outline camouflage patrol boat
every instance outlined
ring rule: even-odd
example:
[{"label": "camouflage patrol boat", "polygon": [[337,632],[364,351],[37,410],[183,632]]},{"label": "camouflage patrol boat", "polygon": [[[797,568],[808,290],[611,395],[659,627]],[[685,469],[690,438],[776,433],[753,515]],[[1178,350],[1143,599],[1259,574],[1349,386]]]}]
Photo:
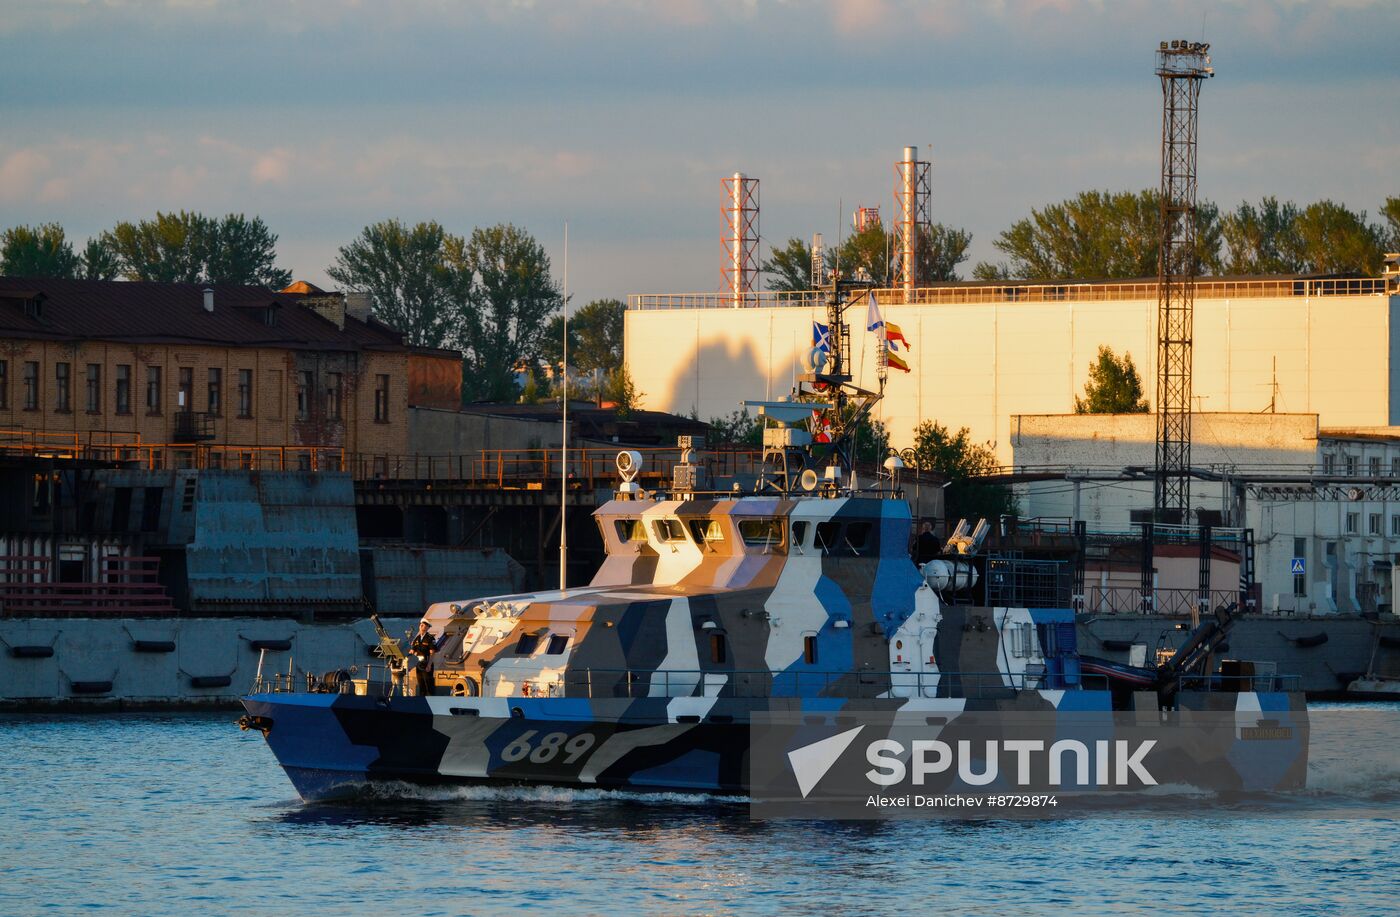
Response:
[{"label": "camouflage patrol boat", "polygon": [[[437,638],[429,683],[414,689],[418,664],[386,635],[381,641],[384,663],[311,680],[309,687],[264,678],[244,702],[243,727],[259,729],[300,794],[310,800],[352,794],[374,781],[534,784],[744,794],[750,790],[750,728],[757,719],[779,713],[805,723],[830,724],[861,713],[899,711],[956,716],[973,711],[1020,711],[1067,723],[1072,717],[1170,709],[1233,711],[1296,723],[1304,715],[1301,693],[1279,690],[1279,680],[1212,675],[1209,661],[1230,627],[1228,610],[1207,621],[1167,664],[1135,669],[1079,655],[1066,579],[1053,563],[978,552],[986,526],[959,526],[940,557],[918,568],[909,555],[912,513],[898,486],[896,460],[863,488],[855,478],[847,433],[879,395],[856,389],[844,372],[842,309],[851,296],[839,283],[831,289],[829,351],[813,353],[796,400],[755,403],[767,420],[764,473],[748,485],[716,490],[687,450],[666,491],[644,492],[635,480],[641,456],[622,453],[616,497],[595,511],[607,559],[587,587],[434,604],[424,616]],[[1307,748],[1290,728],[1268,752],[1280,765],[1255,771],[1236,758],[1198,769],[1200,780],[1236,789],[1269,789],[1301,783]],[[816,410],[835,433],[830,444],[815,444],[804,426]]]}]

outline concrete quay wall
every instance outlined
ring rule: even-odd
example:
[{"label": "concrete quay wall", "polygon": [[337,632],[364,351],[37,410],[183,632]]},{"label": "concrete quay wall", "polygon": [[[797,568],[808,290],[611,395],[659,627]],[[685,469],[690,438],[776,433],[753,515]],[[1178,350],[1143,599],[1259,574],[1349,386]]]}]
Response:
[{"label": "concrete quay wall", "polygon": [[[378,642],[372,623],[366,619],[344,624],[305,624],[289,619],[219,618],[152,619],[24,619],[0,619],[0,707],[11,709],[40,709],[233,707],[254,682],[263,640],[278,648],[266,651],[264,674],[293,672],[300,685],[306,674],[380,663],[369,651]],[[416,618],[383,618],[389,632],[398,638],[416,626]]]}]

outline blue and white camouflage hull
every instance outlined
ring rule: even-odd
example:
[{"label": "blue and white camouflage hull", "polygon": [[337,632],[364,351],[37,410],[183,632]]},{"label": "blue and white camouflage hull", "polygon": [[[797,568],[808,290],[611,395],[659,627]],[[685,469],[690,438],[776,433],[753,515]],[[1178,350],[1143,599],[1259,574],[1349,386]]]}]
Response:
[{"label": "blue and white camouflage hull", "polygon": [[[874,716],[912,716],[953,721],[973,713],[991,713],[1009,739],[1040,731],[1056,737],[1081,736],[1087,741],[1125,735],[1123,711],[1112,711],[1110,691],[1024,691],[1004,699],[931,697],[866,699],[804,698],[550,698],[369,697],[349,694],[277,693],[251,695],[243,700],[253,726],[263,728],[269,745],[301,796],[308,801],[353,797],[375,782],[541,785],[744,795],[750,792],[751,729],[755,718],[799,723],[808,737]],[[1176,782],[1229,793],[1281,790],[1301,787],[1306,766],[1306,712],[1300,695],[1281,692],[1183,694],[1182,704],[1226,723],[1228,735],[1175,770]],[[1274,741],[1241,740],[1258,723],[1274,724]]]}]

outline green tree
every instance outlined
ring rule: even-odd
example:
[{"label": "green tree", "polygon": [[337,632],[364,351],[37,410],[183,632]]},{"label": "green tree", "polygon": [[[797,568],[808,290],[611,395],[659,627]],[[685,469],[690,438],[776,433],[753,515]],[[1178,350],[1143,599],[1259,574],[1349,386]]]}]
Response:
[{"label": "green tree", "polygon": [[1281,204],[1274,196],[1263,198],[1257,208],[1246,202],[1222,219],[1221,230],[1225,248],[1224,272],[1232,274],[1279,274],[1296,273],[1302,269],[1301,242],[1297,233],[1298,208],[1291,202]]},{"label": "green tree", "polygon": [[762,440],[763,420],[750,414],[746,408],[732,412],[728,417],[712,416],[709,421],[710,433],[708,439],[710,443],[717,445],[740,445],[761,446]]},{"label": "green tree", "polygon": [[213,224],[210,248],[205,253],[204,280],[214,284],[251,285],[282,289],[292,282],[292,271],[275,267],[277,235],[271,232],[259,216],[249,219],[242,214],[229,214]]},{"label": "green tree", "polygon": [[513,225],[503,224],[475,230],[465,244],[447,246],[447,261],[456,273],[458,289],[465,292],[456,313],[457,338],[465,354],[464,397],[468,400],[513,400],[516,394],[514,366],[521,361],[536,367],[544,356],[544,325],[562,303],[560,291],[550,273],[550,259],[542,246],[530,234]]},{"label": "green tree", "polygon": [[[569,315],[569,363],[581,373],[592,373],[595,369],[608,374],[622,366],[625,304],[615,299],[593,300]],[[541,344],[541,357],[552,366],[558,366],[562,360],[562,337],[563,315],[559,314],[552,317],[546,325]]]},{"label": "green tree", "polygon": [[625,419],[641,408],[641,400],[645,395],[638,390],[625,366],[619,366],[607,374],[602,389],[602,400],[613,403],[616,415],[621,419]]},{"label": "green tree", "polygon": [[57,222],[33,226],[18,226],[5,230],[0,236],[0,275],[72,279],[77,275],[79,263],[71,245],[67,242],[63,228]]},{"label": "green tree", "polygon": [[940,475],[948,482],[944,490],[945,515],[948,520],[985,518],[990,519],[1017,512],[1016,500],[1010,488],[1004,485],[979,483],[976,478],[993,472],[1000,465],[989,446],[972,442],[968,428],[964,427],[954,434],[938,422],[925,420],[914,431],[914,447],[903,454],[906,463],[919,470]]},{"label": "green tree", "polygon": [[1365,211],[1355,212],[1328,199],[1310,205],[1297,214],[1295,225],[1302,256],[1302,270],[1309,273],[1377,275],[1380,271],[1384,250],[1382,230],[1367,222]]},{"label": "green tree", "polygon": [[837,264],[830,266],[839,269],[844,277],[855,277],[862,270],[869,274],[870,279],[881,285],[887,285],[892,277],[890,257],[891,237],[879,223],[870,223],[862,230],[847,237],[837,250]]},{"label": "green tree", "polygon": [[917,275],[919,282],[941,282],[960,280],[956,267],[968,258],[967,250],[972,240],[972,235],[967,231],[934,223],[928,230],[921,230],[916,253]]},{"label": "green tree", "polygon": [[126,279],[143,281],[259,285],[279,289],[290,283],[292,272],[274,267],[276,237],[258,217],[249,219],[241,214],[230,214],[218,220],[196,212],[181,211],[177,213],[157,213],[154,219],[119,223],[101,238],[101,243],[114,255]]},{"label": "green tree", "polygon": [[[1036,210],[1001,233],[993,244],[1011,259],[1005,266],[979,265],[975,275],[980,279],[1018,278],[1027,280],[1100,279],[1148,277],[1157,274],[1160,228],[1159,193],[1149,188],[1140,192],[1081,192],[1077,197]],[[1208,201],[1197,204],[1196,226],[1198,271],[1203,274],[1219,272],[1221,231],[1218,209]]]},{"label": "green tree", "polygon": [[811,248],[801,238],[790,238],[784,248],[771,248],[770,257],[763,262],[760,269],[769,276],[766,282],[767,289],[781,291],[804,291],[812,289],[811,274]]},{"label": "green tree", "polygon": [[118,278],[121,273],[121,265],[116,253],[111,250],[101,237],[88,240],[81,256],[81,262],[78,270],[81,277],[87,280],[109,281]]},{"label": "green tree", "polygon": [[1143,387],[1141,379],[1129,353],[1120,358],[1108,346],[1100,346],[1096,360],[1091,364],[1084,398],[1075,397],[1075,413],[1080,414],[1095,414],[1148,413],[1149,407],[1143,395]]},{"label": "green tree", "polygon": [[438,222],[422,222],[410,227],[397,219],[390,219],[365,227],[357,239],[340,248],[335,262],[326,270],[329,277],[348,289],[371,294],[375,316],[404,334],[406,343],[417,346],[440,347],[447,343],[452,321],[462,296],[458,277],[447,261],[448,247],[459,252],[463,244],[462,238],[449,235]]},{"label": "green tree", "polygon": [[1390,253],[1400,252],[1400,196],[1386,197],[1385,202],[1381,208],[1380,213],[1385,222],[1382,228],[1386,251]]}]

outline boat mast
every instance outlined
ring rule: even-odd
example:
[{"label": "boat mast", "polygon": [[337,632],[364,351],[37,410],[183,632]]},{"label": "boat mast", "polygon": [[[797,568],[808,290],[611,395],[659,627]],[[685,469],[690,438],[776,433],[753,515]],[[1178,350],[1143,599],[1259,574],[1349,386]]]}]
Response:
[{"label": "boat mast", "polygon": [[568,286],[568,223],[564,222],[563,316],[562,369],[561,478],[559,590],[563,593],[567,588],[567,527],[568,465],[568,317],[569,309]]}]

